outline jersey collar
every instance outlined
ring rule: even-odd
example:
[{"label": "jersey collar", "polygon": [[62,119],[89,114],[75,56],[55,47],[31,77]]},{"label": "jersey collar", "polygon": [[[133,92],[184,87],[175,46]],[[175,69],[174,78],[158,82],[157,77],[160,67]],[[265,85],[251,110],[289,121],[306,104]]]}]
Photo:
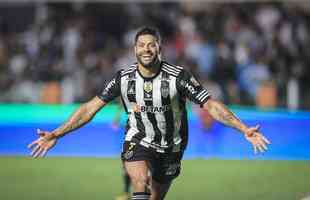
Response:
[{"label": "jersey collar", "polygon": [[160,61],[160,66],[158,71],[155,75],[151,77],[147,77],[143,76],[141,72],[140,73],[139,68],[137,64],[137,70],[140,76],[145,80],[152,80],[158,76],[160,74],[163,63],[163,61]]}]

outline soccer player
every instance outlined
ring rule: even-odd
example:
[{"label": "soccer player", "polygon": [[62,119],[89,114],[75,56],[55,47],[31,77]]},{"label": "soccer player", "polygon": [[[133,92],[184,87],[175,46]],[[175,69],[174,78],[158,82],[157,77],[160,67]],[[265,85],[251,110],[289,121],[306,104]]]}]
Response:
[{"label": "soccer player", "polygon": [[138,62],[126,68],[117,72],[101,93],[82,105],[69,119],[66,123],[51,132],[39,131],[39,138],[30,144],[29,148],[34,147],[31,153],[33,157],[43,156],[55,145],[59,138],[89,122],[99,110],[116,97],[121,96],[128,118],[125,139],[121,156],[132,183],[132,199],[147,200],[163,200],[173,180],[179,175],[181,167],[181,160],[188,141],[188,129],[187,114],[185,104],[187,98],[208,111],[213,118],[240,131],[244,135],[245,139],[251,143],[255,152],[264,152],[270,142],[259,132],[259,126],[249,127],[243,123],[225,106],[217,100],[212,99],[207,89],[202,86],[196,78],[182,67],[173,65],[161,59],[161,39],[157,29],[145,27],[138,31],[135,37],[134,50]]}]

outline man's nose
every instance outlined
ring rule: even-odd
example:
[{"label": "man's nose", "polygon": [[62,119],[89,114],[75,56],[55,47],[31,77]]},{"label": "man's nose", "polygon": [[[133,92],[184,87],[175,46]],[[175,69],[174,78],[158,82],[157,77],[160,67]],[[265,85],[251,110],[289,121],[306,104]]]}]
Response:
[{"label": "man's nose", "polygon": [[146,45],[144,48],[144,51],[150,51],[150,47]]}]

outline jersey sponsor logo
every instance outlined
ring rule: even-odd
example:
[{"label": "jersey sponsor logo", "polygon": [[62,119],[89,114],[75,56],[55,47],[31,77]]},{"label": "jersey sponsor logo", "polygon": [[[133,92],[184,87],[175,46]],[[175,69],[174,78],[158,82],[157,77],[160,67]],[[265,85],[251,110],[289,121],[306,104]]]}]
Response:
[{"label": "jersey sponsor logo", "polygon": [[109,82],[104,90],[104,93],[108,93],[115,84],[116,82],[116,80],[114,79]]},{"label": "jersey sponsor logo", "polygon": [[181,86],[182,86],[186,89],[193,95],[197,93],[197,92],[194,87],[190,84],[182,80],[180,82]]},{"label": "jersey sponsor logo", "polygon": [[197,93],[197,92],[193,86],[191,84],[187,83],[183,86],[193,95]]},{"label": "jersey sponsor logo", "polygon": [[136,112],[143,112],[156,113],[160,113],[165,112],[171,109],[169,105],[159,106],[143,106],[145,105],[140,106],[136,104],[133,107],[133,111]]},{"label": "jersey sponsor logo", "polygon": [[165,112],[169,110],[170,108],[171,107],[166,105],[164,106],[140,106],[141,112],[149,112],[153,113],[160,112]]}]

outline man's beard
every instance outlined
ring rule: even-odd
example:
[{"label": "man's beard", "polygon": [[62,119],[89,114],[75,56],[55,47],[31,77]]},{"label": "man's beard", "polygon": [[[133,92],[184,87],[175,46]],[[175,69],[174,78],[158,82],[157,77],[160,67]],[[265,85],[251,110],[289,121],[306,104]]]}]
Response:
[{"label": "man's beard", "polygon": [[136,57],[138,61],[143,67],[148,68],[154,67],[157,63],[158,65],[159,60],[158,56],[154,56],[153,60],[151,62],[145,63],[143,62],[140,56],[136,55]]}]

